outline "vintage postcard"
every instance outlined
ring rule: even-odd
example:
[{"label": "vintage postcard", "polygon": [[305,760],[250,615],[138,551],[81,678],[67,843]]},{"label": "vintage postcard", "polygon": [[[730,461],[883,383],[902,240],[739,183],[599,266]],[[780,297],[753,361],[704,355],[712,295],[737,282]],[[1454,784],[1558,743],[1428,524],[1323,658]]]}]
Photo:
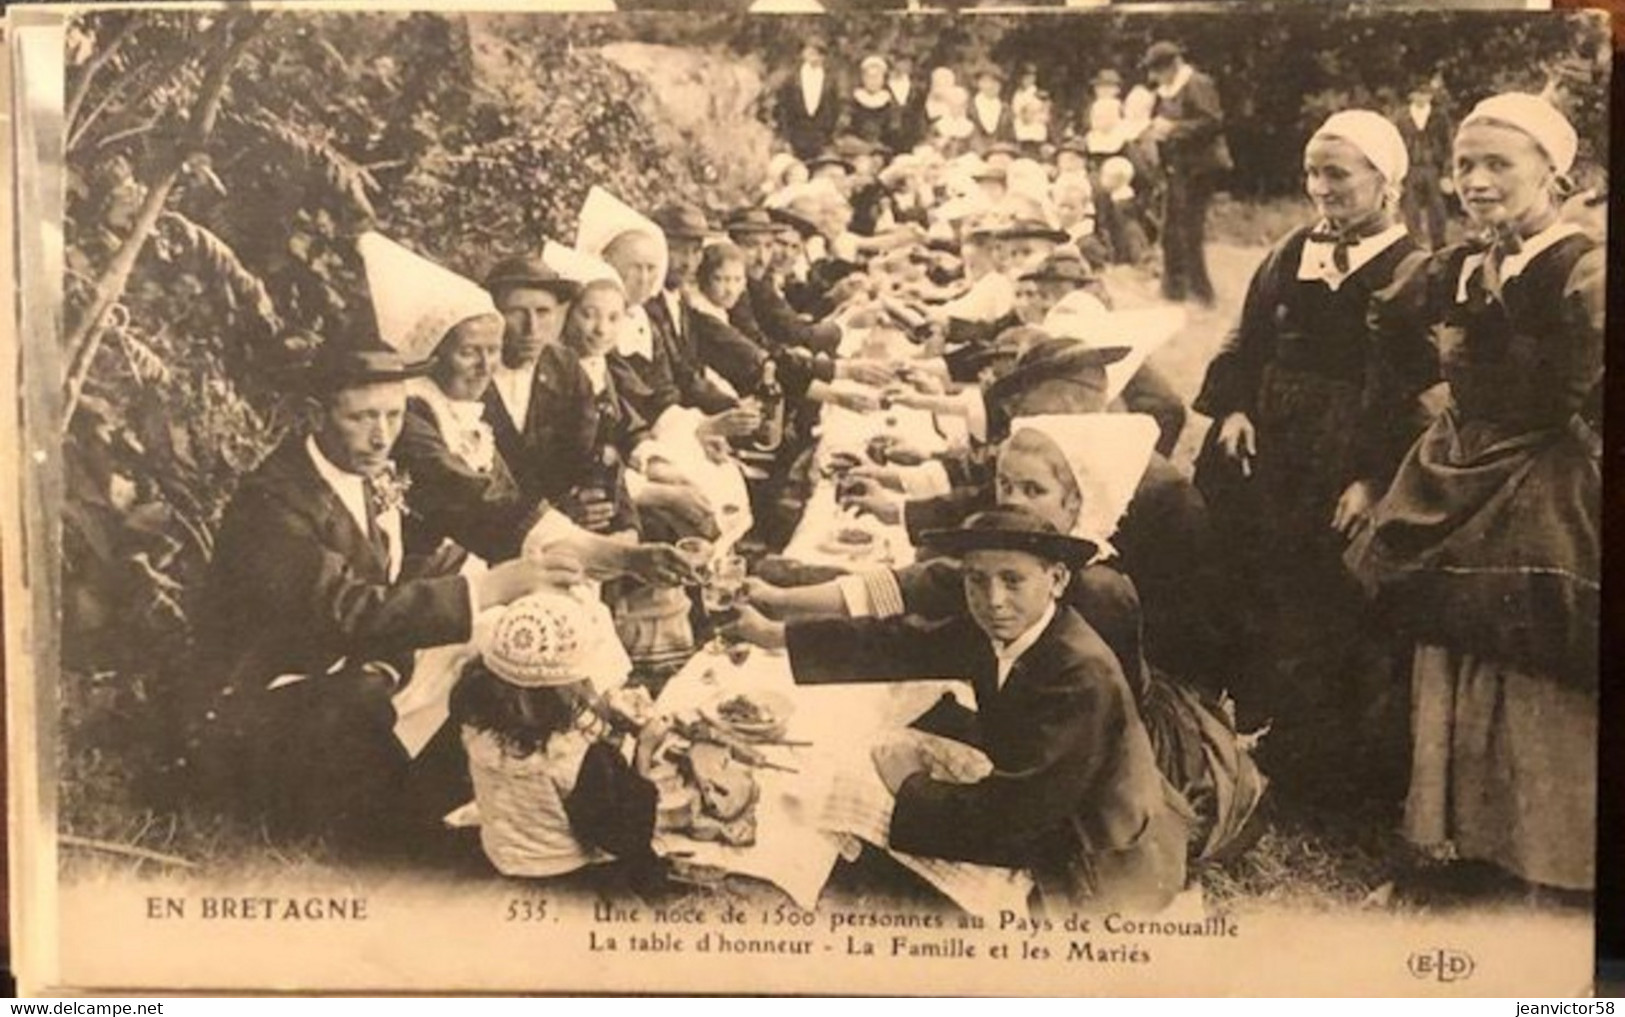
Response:
[{"label": "vintage postcard", "polygon": [[1388,9],[1080,11],[569,12],[516,3],[482,11],[294,4],[31,6],[8,12],[18,307],[0,397],[15,958],[25,993],[219,991],[1570,995],[1591,987],[1598,678],[1600,489],[1610,21],[1594,11]]}]

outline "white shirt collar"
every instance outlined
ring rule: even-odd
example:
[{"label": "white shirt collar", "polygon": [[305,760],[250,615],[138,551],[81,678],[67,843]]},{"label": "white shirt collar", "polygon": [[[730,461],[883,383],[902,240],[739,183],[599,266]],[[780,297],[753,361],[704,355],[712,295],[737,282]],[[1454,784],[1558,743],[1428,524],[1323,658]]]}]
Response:
[{"label": "white shirt collar", "polygon": [[527,421],[529,404],[535,381],[535,364],[530,364],[515,368],[500,366],[494,370],[492,383],[516,430],[523,431]]},{"label": "white shirt collar", "polygon": [[1178,95],[1189,82],[1194,74],[1194,67],[1189,64],[1182,64],[1174,78],[1168,85],[1158,86],[1157,91],[1158,95],[1166,99],[1171,99]]},{"label": "white shirt collar", "polygon": [[1055,601],[1051,601],[1035,624],[1016,638],[1001,646],[997,641],[991,641],[997,664],[997,685],[1001,690],[1015,662],[1037,642],[1054,618],[1057,610]]},{"label": "white shirt collar", "polygon": [[1335,244],[1326,241],[1310,240],[1304,244],[1296,277],[1303,281],[1320,280],[1335,292],[1347,278],[1355,273],[1365,264],[1408,234],[1404,223],[1396,223],[1384,231],[1364,238],[1348,248],[1348,272],[1338,271],[1334,261]]},{"label": "white shirt collar", "polygon": [[1409,105],[1408,110],[1411,121],[1417,130],[1424,130],[1429,120],[1431,112],[1431,105],[1418,105],[1413,103]]},{"label": "white shirt collar", "polygon": [[911,78],[903,77],[888,78],[887,88],[892,94],[894,99],[899,105],[906,104],[911,94],[912,88]]},{"label": "white shirt collar", "polygon": [[697,311],[705,314],[724,322],[728,321],[728,312],[717,305],[701,292],[697,291],[687,297],[690,306]]},{"label": "white shirt collar", "polygon": [[823,66],[815,66],[803,63],[800,70],[800,83],[805,107],[809,113],[816,111],[821,102],[825,73]]},{"label": "white shirt collar", "polygon": [[[361,475],[342,470],[325,456],[313,436],[307,436],[306,446],[307,452],[318,474],[336,494],[351,516],[361,534],[365,536],[368,532],[368,511],[365,481]],[[378,524],[387,537],[390,550],[389,579],[394,582],[401,570],[402,525],[399,509],[390,509],[377,516]]]},{"label": "white shirt collar", "polygon": [[[1518,253],[1505,256],[1498,264],[1498,277],[1501,284],[1521,274],[1536,257],[1554,245],[1570,236],[1584,232],[1579,226],[1571,222],[1559,220],[1540,232],[1524,240]],[[1458,283],[1457,302],[1467,301],[1468,283],[1474,274],[1482,270],[1487,260],[1487,252],[1474,252],[1464,259]]]},{"label": "white shirt collar", "polygon": [[653,360],[653,342],[651,326],[646,311],[642,305],[636,305],[628,309],[617,342],[616,351],[625,357],[640,356],[647,360]]},{"label": "white shirt collar", "polygon": [[603,356],[579,357],[580,365],[587,375],[595,396],[602,393],[608,385],[607,362]]},{"label": "white shirt collar", "polygon": [[997,128],[999,118],[1003,108],[1003,101],[998,98],[985,96],[979,93],[972,99],[977,118],[985,131],[991,132]]}]

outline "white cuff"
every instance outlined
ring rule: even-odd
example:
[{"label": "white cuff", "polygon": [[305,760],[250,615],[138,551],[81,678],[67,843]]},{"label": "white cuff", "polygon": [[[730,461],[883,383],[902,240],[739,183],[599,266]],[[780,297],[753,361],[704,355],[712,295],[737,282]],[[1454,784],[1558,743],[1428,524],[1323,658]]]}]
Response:
[{"label": "white cuff", "polygon": [[548,547],[561,541],[570,539],[586,532],[564,513],[551,507],[532,527],[527,533],[522,545],[524,557],[532,557]]},{"label": "white cuff", "polygon": [[859,575],[848,574],[836,578],[837,587],[845,604],[848,615],[853,618],[871,617],[875,615],[866,584]]},{"label": "white cuff", "polygon": [[965,398],[967,411],[965,417],[967,430],[971,438],[978,444],[987,442],[988,422],[986,400],[980,387],[971,386],[967,388]]},{"label": "white cuff", "polygon": [[905,495],[912,500],[921,500],[929,498],[945,496],[951,493],[952,485],[945,468],[940,461],[931,460],[910,468],[900,469],[899,474],[902,481]]},{"label": "white cuff", "polygon": [[623,473],[630,498],[635,502],[640,499],[649,482],[642,472],[637,470],[628,470]]}]

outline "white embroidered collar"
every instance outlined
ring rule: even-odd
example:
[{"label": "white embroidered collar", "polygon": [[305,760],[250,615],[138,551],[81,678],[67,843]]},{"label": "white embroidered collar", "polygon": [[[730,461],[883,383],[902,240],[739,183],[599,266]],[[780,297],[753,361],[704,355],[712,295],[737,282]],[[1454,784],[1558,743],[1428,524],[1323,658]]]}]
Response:
[{"label": "white embroidered collar", "polygon": [[485,405],[482,401],[453,400],[434,382],[425,378],[415,378],[408,383],[408,393],[420,399],[428,406],[449,449],[477,472],[486,473],[493,467],[496,453],[493,430],[484,419]]},{"label": "white embroidered collar", "polygon": [[[1396,223],[1383,231],[1361,239],[1347,248],[1348,271],[1339,271],[1334,260],[1336,245],[1331,242],[1311,239],[1305,242],[1298,265],[1297,278],[1302,281],[1320,280],[1334,292],[1351,276],[1367,263],[1405,237],[1408,231],[1403,223]],[[1316,229],[1329,229],[1329,224],[1322,222]]]},{"label": "white embroidered collar", "polygon": [[[1576,223],[1559,220],[1536,234],[1523,240],[1519,252],[1504,256],[1498,263],[1498,279],[1501,284],[1520,275],[1538,256],[1564,239],[1584,232]],[[1483,270],[1488,258],[1488,252],[1474,252],[1464,258],[1458,282],[1456,298],[1458,303],[1466,302],[1468,293],[1468,285],[1472,277]]]},{"label": "white embroidered collar", "polygon": [[854,89],[853,97],[858,104],[870,109],[881,109],[895,101],[890,90],[886,88],[870,90],[860,86]]}]

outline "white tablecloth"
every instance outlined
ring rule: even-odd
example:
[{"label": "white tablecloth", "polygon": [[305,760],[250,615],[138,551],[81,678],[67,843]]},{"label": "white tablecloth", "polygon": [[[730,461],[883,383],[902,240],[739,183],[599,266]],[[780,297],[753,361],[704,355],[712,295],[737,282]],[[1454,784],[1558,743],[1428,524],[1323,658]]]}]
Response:
[{"label": "white tablecloth", "polygon": [[[664,853],[683,852],[694,861],[774,883],[804,908],[814,908],[847,839],[855,837],[884,848],[891,796],[875,773],[869,754],[875,744],[895,736],[948,691],[967,704],[973,700],[968,684],[958,681],[922,681],[809,686],[795,686],[786,657],[756,649],[742,665],[733,665],[725,655],[700,652],[669,682],[655,706],[662,713],[688,713],[709,700],[751,690],[778,692],[793,704],[786,739],[811,743],[805,747],[765,747],[770,760],[797,769],[796,774],[766,769],[755,770],[761,791],[757,814],[758,840],[751,847],[732,847],[664,834],[656,848]],[[892,855],[968,911],[985,916],[1007,909],[1024,913],[1030,882],[1023,873],[993,867],[920,858],[893,851]]]}]

